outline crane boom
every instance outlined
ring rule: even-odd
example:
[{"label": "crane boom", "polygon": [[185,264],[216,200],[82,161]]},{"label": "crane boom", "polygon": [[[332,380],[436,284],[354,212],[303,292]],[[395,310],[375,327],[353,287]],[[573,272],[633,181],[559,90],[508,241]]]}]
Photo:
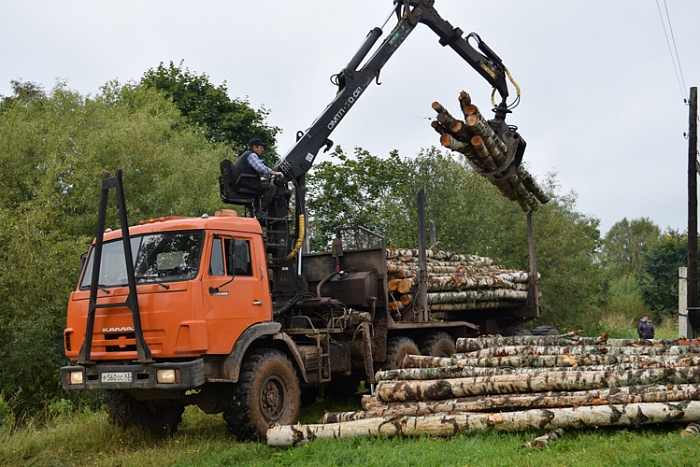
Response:
[{"label": "crane boom", "polygon": [[[329,136],[373,81],[378,79],[381,70],[394,53],[419,23],[423,23],[438,35],[440,44],[451,48],[484,78],[488,81],[499,94],[502,100],[497,109],[497,116],[504,120],[507,110],[505,101],[509,94],[507,85],[505,68],[499,57],[476,35],[463,36],[463,31],[442,18],[434,8],[434,0],[415,0],[405,1],[395,0],[395,13],[399,19],[397,24],[373,54],[360,69],[358,67],[383,33],[381,28],[376,27],[371,30],[354,56],[337,76],[338,91],[335,97],[308,129],[301,135],[294,145],[276,166],[276,170],[283,172],[289,180],[297,179],[309,171],[320,149],[324,147],[330,148]],[[473,48],[468,40],[470,36],[475,38],[482,53]]]}]

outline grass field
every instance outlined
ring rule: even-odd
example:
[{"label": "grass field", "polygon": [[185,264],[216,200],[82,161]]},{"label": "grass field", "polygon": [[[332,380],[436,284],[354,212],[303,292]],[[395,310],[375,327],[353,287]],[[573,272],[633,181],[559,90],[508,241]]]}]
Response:
[{"label": "grass field", "polygon": [[138,429],[121,430],[110,426],[104,413],[89,413],[56,417],[44,428],[27,427],[11,433],[0,432],[0,465],[7,466],[211,466],[228,465],[261,466],[277,465],[380,466],[494,466],[498,465],[547,466],[578,466],[601,465],[640,466],[698,465],[697,453],[700,449],[700,437],[680,437],[681,425],[658,426],[641,429],[605,429],[567,432],[563,438],[542,450],[522,448],[522,444],[539,433],[491,433],[468,434],[446,439],[424,437],[414,438],[318,440],[303,446],[281,449],[269,447],[262,443],[238,443],[231,439],[220,416],[208,416],[191,406],[186,412],[179,433],[169,438],[160,438]]},{"label": "grass field", "polygon": [[[177,435],[169,437],[156,437],[137,428],[122,430],[109,425],[105,412],[75,413],[69,410],[50,417],[43,423],[33,422],[16,429],[0,426],[0,466],[214,466],[225,465],[258,466],[316,465],[323,466],[511,466],[671,466],[700,466],[700,436],[680,437],[684,425],[651,426],[639,429],[602,429],[567,432],[563,438],[542,450],[522,448],[523,443],[537,436],[543,432],[511,433],[492,432],[462,435],[446,439],[425,437],[411,438],[318,440],[302,446],[282,449],[269,447],[262,443],[238,443],[231,438],[220,415],[205,415],[197,407],[188,407]],[[303,411],[301,422],[314,423],[327,411],[352,410],[357,409],[357,401],[350,400],[338,403],[321,401]],[[675,337],[670,326],[657,332],[657,337]]]}]

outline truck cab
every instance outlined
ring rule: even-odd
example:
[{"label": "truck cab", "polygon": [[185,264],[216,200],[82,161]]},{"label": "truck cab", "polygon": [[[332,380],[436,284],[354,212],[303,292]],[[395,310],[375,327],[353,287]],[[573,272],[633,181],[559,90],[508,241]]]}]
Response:
[{"label": "truck cab", "polygon": [[[221,210],[214,217],[188,218],[175,217],[150,220],[130,229],[134,270],[138,294],[143,337],[154,359],[191,358],[209,354],[230,355],[233,344],[251,324],[272,320],[268,274],[260,225],[256,220],[238,217],[233,210]],[[136,360],[136,344],[133,317],[126,307],[115,310],[106,305],[95,312],[92,346],[90,358],[101,361]],[[97,300],[105,305],[122,303],[129,294],[125,255],[120,232],[105,233],[99,278]],[[94,247],[89,254],[77,289],[70,294],[67,325],[64,335],[66,355],[76,361],[85,336],[95,255]]]}]

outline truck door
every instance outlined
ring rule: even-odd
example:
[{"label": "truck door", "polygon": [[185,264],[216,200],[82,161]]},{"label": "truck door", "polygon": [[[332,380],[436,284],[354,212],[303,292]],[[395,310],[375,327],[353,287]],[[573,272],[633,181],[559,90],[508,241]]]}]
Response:
[{"label": "truck door", "polygon": [[265,268],[260,264],[264,259],[259,252],[254,251],[252,238],[229,236],[231,235],[214,235],[209,254],[208,269],[204,271],[202,296],[204,301],[205,318],[208,323],[208,334],[210,338],[209,353],[228,354],[232,349],[234,344],[243,331],[254,323],[271,320],[272,308]]}]

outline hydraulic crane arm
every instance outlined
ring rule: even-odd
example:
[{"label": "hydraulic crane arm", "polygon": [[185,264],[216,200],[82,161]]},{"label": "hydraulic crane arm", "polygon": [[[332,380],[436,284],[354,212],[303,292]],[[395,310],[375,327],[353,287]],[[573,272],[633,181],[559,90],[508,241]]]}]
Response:
[{"label": "hydraulic crane arm", "polygon": [[[285,178],[276,181],[277,189],[274,201],[267,210],[266,239],[270,263],[273,268],[273,301],[276,316],[280,316],[304,296],[297,287],[297,279],[301,274],[302,257],[298,254],[303,244],[305,233],[305,175],[310,170],[319,151],[324,147],[328,151],[333,144],[329,139],[330,135],[374,80],[378,80],[381,69],[419,23],[423,23],[438,35],[440,44],[450,47],[494,87],[501,97],[501,102],[496,107],[496,118],[489,122],[508,147],[509,157],[519,158],[522,154],[525,145],[521,138],[505,124],[505,116],[509,111],[506,102],[508,91],[506,80],[507,72],[499,57],[474,34],[464,37],[462,31],[440,17],[434,7],[434,0],[394,0],[394,7],[387,21],[396,14],[397,24],[366,60],[382,35],[382,28],[373,28],[348,64],[334,78],[338,88],[336,96],[307,130],[299,133],[295,144],[276,166],[275,170],[283,173]],[[296,190],[294,234],[289,231],[287,203],[292,194],[286,189],[286,182],[292,182]],[[475,39],[480,51],[475,50],[468,41],[471,37]]]},{"label": "hydraulic crane arm", "polygon": [[[402,43],[419,23],[423,23],[438,35],[440,44],[451,48],[492,85],[502,98],[496,110],[496,117],[504,121],[507,111],[506,99],[509,95],[506,80],[506,70],[500,58],[475,34],[471,34],[465,38],[461,29],[454,27],[440,16],[434,7],[434,0],[394,0],[395,8],[391,15],[397,14],[398,23],[362,67],[358,68],[367,55],[377,42],[382,34],[382,28],[372,29],[361,46],[344,69],[336,76],[338,91],[334,99],[306,131],[300,135],[296,143],[277,165],[276,170],[283,172],[288,180],[298,181],[310,170],[319,150],[325,146],[326,152],[332,145],[329,136],[372,82],[378,78],[382,68]],[[471,37],[475,39],[481,53],[472,47],[468,40]]]}]

